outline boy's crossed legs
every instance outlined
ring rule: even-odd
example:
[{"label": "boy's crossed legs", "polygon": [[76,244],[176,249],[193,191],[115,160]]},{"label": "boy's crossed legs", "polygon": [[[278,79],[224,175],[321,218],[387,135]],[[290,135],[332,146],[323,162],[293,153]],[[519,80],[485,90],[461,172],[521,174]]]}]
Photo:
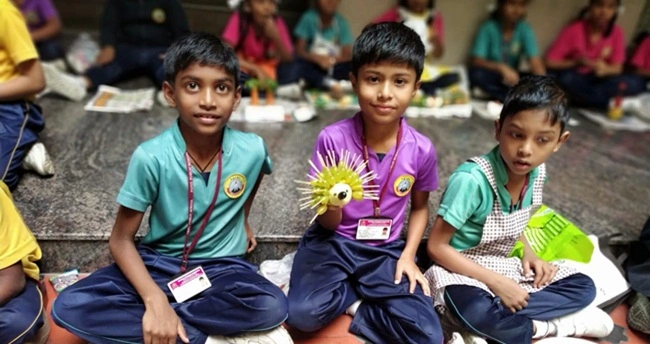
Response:
[{"label": "boy's crossed legs", "polygon": [[[278,327],[287,317],[287,305],[286,298],[280,289],[264,278],[256,273],[254,266],[238,258],[224,258],[209,260],[190,260],[190,266],[202,265],[213,286],[194,299],[181,303],[176,303],[167,287],[167,283],[179,271],[181,259],[163,256],[146,247],[140,247],[139,251],[147,269],[156,283],[165,292],[182,323],[191,343],[205,343],[209,335],[223,335],[228,336],[250,331],[263,331]],[[63,291],[54,302],[52,314],[56,323],[84,339],[94,343],[113,343],[117,341],[137,343],[143,343],[142,319],[145,311],[143,303],[133,286],[129,283],[116,265],[113,264],[96,272]]]},{"label": "boy's crossed legs", "polygon": [[435,312],[431,298],[424,295],[419,284],[414,294],[409,293],[409,280],[403,277],[399,284],[395,284],[394,279],[396,263],[404,247],[404,241],[393,242],[379,247],[374,247],[342,237],[316,224],[310,228],[301,242],[295,257],[290,279],[288,324],[304,331],[314,331],[326,325],[339,316],[356,300],[363,299],[352,321],[350,332],[364,336],[374,343],[442,343],[442,333],[438,317]]}]

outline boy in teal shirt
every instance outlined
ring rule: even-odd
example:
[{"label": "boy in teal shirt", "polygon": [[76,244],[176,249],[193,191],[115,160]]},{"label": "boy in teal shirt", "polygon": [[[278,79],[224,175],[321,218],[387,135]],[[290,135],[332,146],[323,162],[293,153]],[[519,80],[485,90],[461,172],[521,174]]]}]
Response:
[{"label": "boy in teal shirt", "polygon": [[[278,342],[291,343],[291,339],[280,325],[287,316],[287,301],[281,290],[258,274],[256,267],[240,258],[257,245],[247,217],[263,174],[271,173],[271,163],[263,141],[259,136],[228,128],[227,121],[240,100],[239,65],[235,52],[213,35],[196,33],[189,35],[172,45],[165,55],[165,81],[163,88],[167,101],[179,110],[179,118],[171,128],[140,145],[133,154],[124,183],[117,197],[120,206],[109,244],[115,263],[68,288],[56,299],[52,313],[57,324],[93,343],[175,343],[179,340],[185,343],[221,343],[222,336],[241,336],[245,332],[258,331],[250,339],[273,338]],[[150,208],[149,231],[137,247],[133,240],[148,207]],[[207,284],[206,279],[212,284],[206,289],[200,289]]]},{"label": "boy in teal shirt", "polygon": [[[450,311],[468,331],[489,341],[501,343],[531,343],[533,338],[579,336],[606,337],[614,327],[609,315],[590,305],[597,293],[592,279],[557,262],[548,263],[537,257],[522,233],[531,216],[542,203],[542,193],[546,178],[545,162],[569,138],[569,132],[565,131],[569,116],[567,112],[567,97],[554,79],[543,76],[524,77],[508,94],[500,118],[495,123],[495,137],[500,144],[487,154],[464,163],[450,176],[439,210],[428,240],[428,253],[435,263],[425,274],[430,283],[435,304],[440,312]],[[509,256],[518,239],[524,243],[523,258]]]}]

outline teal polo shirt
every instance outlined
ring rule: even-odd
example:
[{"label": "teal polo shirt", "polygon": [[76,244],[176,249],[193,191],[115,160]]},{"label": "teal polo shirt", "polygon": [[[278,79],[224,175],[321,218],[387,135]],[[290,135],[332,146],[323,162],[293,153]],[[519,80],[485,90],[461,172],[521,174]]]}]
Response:
[{"label": "teal polo shirt", "polygon": [[512,37],[510,41],[504,41],[500,22],[494,19],[489,19],[480,26],[472,51],[472,56],[485,59],[489,61],[508,64],[512,68],[518,69],[522,57],[530,58],[539,56],[540,54],[533,30],[525,21],[519,21],[516,25]]},{"label": "teal polo shirt", "polygon": [[[468,161],[459,166],[450,177],[437,214],[457,230],[456,231],[449,244],[457,250],[461,251],[471,248],[479,244],[482,236],[483,228],[488,215],[492,212],[494,200],[494,193],[485,174],[478,164]],[[511,196],[505,187],[508,180],[507,170],[499,151],[499,146],[497,146],[483,157],[488,160],[494,171],[498,192],[499,199],[504,213],[510,213]],[[529,186],[523,198],[521,206],[526,207],[532,205],[533,185],[539,173],[539,167],[530,172]]]},{"label": "teal polo shirt", "polygon": [[317,33],[320,33],[324,39],[335,43],[340,47],[351,45],[355,42],[347,21],[343,16],[338,13],[335,14],[331,25],[323,30],[319,13],[314,9],[308,9],[301,17],[294,30],[294,35],[300,39],[304,39],[307,43],[307,50],[311,49],[311,45]]},{"label": "teal polo shirt", "polygon": [[[134,152],[129,165],[124,183],[117,197],[117,201],[120,205],[144,213],[150,206],[149,229],[141,243],[167,256],[181,257],[186,233],[188,218],[188,190],[187,171],[184,156],[186,147],[177,120],[174,125],[159,135],[141,144]],[[192,168],[194,192],[194,212],[190,241],[194,237],[214,196],[215,188],[219,194],[216,204],[205,229],[190,257],[191,259],[224,257],[244,255],[247,245],[244,223],[244,205],[251,193],[260,173],[271,174],[272,165],[262,138],[255,134],[238,131],[226,126],[224,130],[223,143],[223,168],[221,184],[217,186],[218,164],[213,165],[207,186],[197,168]]]}]

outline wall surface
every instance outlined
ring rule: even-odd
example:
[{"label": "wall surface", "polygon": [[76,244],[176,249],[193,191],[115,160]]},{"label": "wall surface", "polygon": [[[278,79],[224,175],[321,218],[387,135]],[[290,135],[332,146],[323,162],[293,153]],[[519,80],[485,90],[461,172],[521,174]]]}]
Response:
[{"label": "wall surface", "polygon": [[[464,61],[471,46],[476,31],[481,22],[489,15],[489,8],[496,0],[437,0],[437,8],[443,15],[445,22],[445,43],[446,51],[442,63],[460,63]],[[541,51],[545,51],[561,28],[577,15],[588,0],[531,0],[528,11],[528,20],[535,30]],[[226,4],[226,0],[182,0],[192,29],[219,34],[231,12]],[[106,0],[53,0],[62,16],[66,28],[74,30],[96,30],[103,5]],[[349,21],[354,34],[358,35],[366,24],[395,4],[397,0],[341,0],[340,11]],[[623,0],[625,7],[617,22],[622,26],[628,40],[632,39],[641,12],[647,0]],[[310,0],[281,0],[280,10],[289,25],[294,25],[302,11],[309,6]]]}]

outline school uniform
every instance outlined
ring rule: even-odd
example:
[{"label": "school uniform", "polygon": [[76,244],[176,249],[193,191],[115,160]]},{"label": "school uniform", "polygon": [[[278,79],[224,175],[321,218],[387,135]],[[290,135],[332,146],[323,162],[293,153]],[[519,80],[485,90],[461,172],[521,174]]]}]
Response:
[{"label": "school uniform", "polygon": [[[133,154],[123,186],[117,197],[118,204],[143,213],[150,206],[149,230],[139,245],[138,250],[150,275],[165,294],[179,317],[192,343],[203,343],[209,335],[232,335],[249,331],[259,331],[274,328],[285,320],[287,312],[286,298],[280,289],[258,274],[256,267],[242,259],[248,245],[244,227],[244,205],[252,191],[260,173],[271,173],[271,163],[262,139],[255,134],[241,132],[228,127],[224,128],[222,171],[216,162],[206,184],[197,168],[191,168],[194,201],[192,231],[188,241],[193,240],[217,192],[217,199],[204,231],[189,256],[188,267],[201,265],[213,286],[185,302],[177,303],[167,286],[172,277],[180,272],[188,220],[188,178],[184,143],[177,121],[172,127],[156,137],[140,145]],[[55,322],[78,336],[94,343],[142,343],[142,320],[145,310],[138,294],[116,265],[112,264],[96,272],[63,291],[55,301],[52,312]]]},{"label": "school uniform", "polygon": [[[609,36],[603,36],[596,43],[589,42],[588,29],[588,22],[584,20],[577,20],[563,29],[550,47],[545,58],[550,61],[573,60],[579,60],[585,58],[590,61],[602,60],[609,64],[623,64],[625,60],[625,40],[623,32],[619,25],[614,25]],[[569,95],[574,104],[578,106],[598,108],[604,109],[608,107],[610,99],[620,94],[624,96],[635,94],[633,88],[619,89],[619,84],[623,83],[627,84],[631,83],[629,76],[624,74],[602,77],[598,77],[593,73],[593,69],[587,66],[581,65],[577,67],[565,70],[550,70],[549,73],[556,76],[559,83]]]},{"label": "school uniform", "polygon": [[[58,17],[58,12],[50,0],[23,0],[20,4],[20,10],[25,18],[30,32],[41,28],[50,20]],[[56,38],[48,38],[35,43],[39,56],[42,61],[48,61],[64,57],[64,51]]]},{"label": "school uniform", "polygon": [[[534,33],[529,24],[524,21],[519,21],[515,25],[511,39],[508,41],[504,40],[501,25],[498,19],[490,19],[481,25],[475,40],[471,55],[492,62],[505,64],[517,71],[520,70],[520,64],[524,58],[528,59],[540,56],[538,47]],[[503,76],[499,72],[476,66],[471,66],[469,70],[469,78],[472,86],[477,87],[499,101],[503,102],[510,88],[503,83]]]},{"label": "school uniform", "polygon": [[484,267],[514,280],[530,295],[527,307],[514,313],[503,307],[498,298],[484,283],[466,276],[452,272],[438,265],[434,265],[424,274],[430,283],[436,306],[441,312],[450,311],[469,330],[485,338],[501,343],[530,343],[533,335],[533,325],[531,320],[549,320],[573,313],[586,307],[594,300],[596,292],[593,282],[590,278],[556,262],[551,263],[560,268],[550,285],[539,288],[533,287],[533,277],[524,277],[520,258],[509,257],[514,245],[521,235],[532,214],[542,203],[542,190],[547,176],[544,163],[530,172],[528,186],[520,203],[512,207],[510,195],[505,188],[507,181],[507,171],[497,146],[487,155],[474,158],[460,166],[450,178],[437,215],[457,229],[449,244],[471,260]]},{"label": "school uniform", "polygon": [[[372,200],[353,201],[342,209],[342,221],[335,231],[324,229],[317,223],[311,226],[303,237],[295,256],[290,279],[288,324],[304,331],[314,331],[326,325],[339,316],[356,300],[363,300],[352,321],[350,332],[364,336],[374,343],[442,343],[442,334],[440,324],[432,305],[432,299],[424,294],[419,285],[411,295],[408,279],[404,276],[397,285],[394,280],[396,264],[405,246],[405,242],[400,238],[406,215],[406,208],[411,190],[434,191],[438,185],[436,152],[430,140],[410,127],[403,118],[401,122],[401,133],[398,146],[388,151],[381,161],[376,153],[368,148],[368,159],[371,169],[378,174],[375,184],[387,188],[379,204],[380,216],[394,220],[388,238],[384,240],[357,240],[357,228],[360,219],[373,216],[375,206]],[[317,139],[312,160],[319,166],[317,153],[325,155],[329,150],[338,155],[346,149],[353,155],[363,156],[362,131],[362,119],[360,113],[352,117],[323,128]],[[389,173],[394,160],[393,172]]]},{"label": "school uniform", "polygon": [[[307,51],[315,54],[334,57],[339,56],[341,49],[346,46],[352,46],[354,39],[346,19],[340,13],[335,13],[331,25],[326,28],[322,25],[318,11],[314,9],[308,9],[301,17],[294,30],[294,35],[299,39],[305,40],[307,44]],[[335,80],[348,80],[351,69],[351,62],[336,63],[330,71],[324,70],[318,65],[301,57],[296,60],[300,75],[310,87],[325,88],[325,78],[329,77]]]},{"label": "school uniform", "polygon": [[38,286],[39,274],[39,269],[35,262],[41,259],[42,254],[34,236],[28,229],[13,202],[8,187],[0,180],[0,271],[21,261],[26,281],[25,287],[22,292],[10,299],[4,304],[0,306],[0,343],[22,343],[32,338],[43,324],[43,298]]},{"label": "school uniform", "polygon": [[163,58],[161,57],[172,43],[190,31],[184,11],[179,0],[148,0],[144,1],[122,0],[111,0],[106,3],[103,15],[100,40],[102,47],[111,46],[115,47],[115,56],[114,60],[105,65],[92,67],[84,74],[92,81],[94,87],[104,84],[112,84],[122,79],[145,74],[154,81],[157,87],[161,87],[164,81]]},{"label": "school uniform", "polygon": [[[650,70],[650,37],[645,37],[641,42],[636,48],[632,57],[629,62],[629,65],[635,69],[639,69]],[[632,93],[640,93],[646,91],[647,87],[648,78],[632,72],[631,77],[632,82],[628,86],[631,90]]]},{"label": "school uniform", "polygon": [[[260,68],[280,85],[297,82],[299,78],[298,70],[293,61],[287,62],[280,62],[278,54],[278,48],[267,37],[257,34],[254,29],[252,21],[247,23],[249,29],[244,33],[240,32],[243,28],[240,12],[236,11],[230,17],[223,31],[221,38],[232,47],[239,57],[256,64]],[[293,46],[291,39],[290,32],[284,20],[279,16],[275,16],[275,23],[283,45],[293,54]],[[251,74],[249,70],[242,70],[242,72]]]},{"label": "school uniform", "polygon": [[[28,96],[23,99],[8,101],[0,101],[0,179],[12,189],[18,184],[23,159],[33,144],[37,141],[39,132],[44,129],[44,121],[40,107],[33,103],[34,96]],[[38,54],[33,44],[22,15],[16,7],[8,0],[0,0],[0,22],[4,23],[0,27],[0,83],[4,83],[18,76],[17,66],[26,61],[38,59]]]}]

